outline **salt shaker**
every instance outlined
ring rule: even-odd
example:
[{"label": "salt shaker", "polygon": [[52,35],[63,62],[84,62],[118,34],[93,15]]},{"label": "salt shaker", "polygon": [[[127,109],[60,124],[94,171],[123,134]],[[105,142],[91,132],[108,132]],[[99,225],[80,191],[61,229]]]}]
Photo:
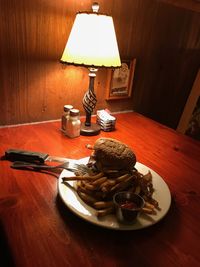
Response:
[{"label": "salt shaker", "polygon": [[80,115],[80,113],[78,109],[71,109],[69,113],[69,116],[66,129],[66,135],[71,138],[74,138],[80,136],[80,132],[81,122],[79,117]]},{"label": "salt shaker", "polygon": [[63,109],[64,109],[61,120],[61,130],[64,134],[66,133],[66,129],[69,116],[69,113],[72,108],[73,110],[73,106],[71,105],[65,105]]}]

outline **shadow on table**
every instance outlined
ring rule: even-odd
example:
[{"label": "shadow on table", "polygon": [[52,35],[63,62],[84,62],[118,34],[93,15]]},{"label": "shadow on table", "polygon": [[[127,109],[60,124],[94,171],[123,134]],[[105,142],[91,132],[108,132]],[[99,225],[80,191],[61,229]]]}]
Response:
[{"label": "shadow on table", "polygon": [[11,252],[8,244],[6,236],[3,230],[3,228],[0,222],[0,266],[5,267],[13,267],[15,266]]},{"label": "shadow on table", "polygon": [[89,250],[109,258],[114,258],[118,261],[128,265],[132,261],[140,266],[148,266],[148,258],[152,259],[152,252],[155,253],[154,260],[155,265],[160,262],[159,250],[163,254],[167,245],[175,240],[179,238],[180,215],[177,208],[174,200],[172,199],[171,207],[165,217],[159,222],[149,227],[138,230],[124,231],[112,230],[94,225],[80,218],[69,210],[63,203],[58,195],[56,202],[58,210],[64,222],[66,227],[75,237],[80,236],[79,241],[84,242],[79,245]]}]

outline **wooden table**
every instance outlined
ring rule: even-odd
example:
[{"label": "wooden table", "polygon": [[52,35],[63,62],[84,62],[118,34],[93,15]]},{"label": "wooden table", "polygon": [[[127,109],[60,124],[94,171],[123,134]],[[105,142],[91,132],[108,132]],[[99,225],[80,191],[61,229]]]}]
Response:
[{"label": "wooden table", "polygon": [[116,231],[99,227],[85,221],[72,213],[62,202],[58,197],[56,176],[38,172],[10,169],[10,161],[0,161],[0,246],[1,266],[37,267],[96,266],[112,267],[133,266],[193,266],[200,266],[199,240],[200,236],[200,143],[140,115],[136,113],[117,114],[116,132],[101,132],[100,136],[87,137],[81,136],[72,140],[60,134],[60,122],[53,122],[2,128],[0,130],[0,156],[9,148],[17,148],[45,152],[54,155],[77,159],[91,155],[89,151],[84,145],[89,143],[93,144],[95,140],[101,136],[115,138],[127,144],[135,151],[138,161],[148,166],[161,175],[170,188],[172,198],[172,202],[169,212],[159,223],[144,229],[135,231]]}]

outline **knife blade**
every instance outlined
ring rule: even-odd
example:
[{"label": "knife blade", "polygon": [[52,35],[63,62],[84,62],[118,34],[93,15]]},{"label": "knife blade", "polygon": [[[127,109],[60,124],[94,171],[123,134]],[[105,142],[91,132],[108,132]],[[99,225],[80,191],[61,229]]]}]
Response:
[{"label": "knife blade", "polygon": [[4,159],[6,159],[12,161],[22,161],[40,164],[42,164],[46,162],[58,162],[62,163],[70,161],[72,161],[72,160],[67,158],[54,156],[50,156],[49,154],[41,152],[32,151],[16,149],[11,148],[11,149],[6,150],[5,153]]}]

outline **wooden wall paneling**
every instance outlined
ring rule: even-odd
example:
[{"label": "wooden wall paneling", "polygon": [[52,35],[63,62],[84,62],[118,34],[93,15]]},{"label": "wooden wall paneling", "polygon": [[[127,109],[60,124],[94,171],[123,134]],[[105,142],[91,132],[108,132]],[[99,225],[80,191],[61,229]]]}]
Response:
[{"label": "wooden wall paneling", "polygon": [[[151,81],[153,72],[153,67],[151,63],[155,62],[155,58],[152,54],[152,45],[154,45],[153,40],[154,42],[153,36],[156,21],[156,15],[158,11],[158,6],[152,1],[138,1],[135,11],[133,24],[133,28],[131,38],[131,48],[129,52],[131,55],[137,59],[137,65],[135,71],[135,78],[133,82],[133,88],[134,86],[133,95],[133,108],[140,112],[144,112],[147,107],[151,95],[150,88]],[[145,104],[145,98],[148,101]],[[152,58],[154,58],[152,62]]]},{"label": "wooden wall paneling", "polygon": [[[91,9],[92,0],[71,0],[67,1],[63,0],[34,0],[9,0],[0,2],[0,125],[6,125],[55,119],[60,118],[64,104],[70,103],[80,109],[83,115],[82,98],[88,87],[88,73],[87,69],[61,65],[59,62],[77,11]],[[193,83],[199,60],[199,38],[198,29],[200,25],[199,14],[190,10],[179,8],[164,1],[122,0],[99,0],[100,11],[113,15],[121,57],[124,58],[137,58],[137,63],[133,85],[133,95],[131,99],[106,102],[107,70],[99,69],[95,83],[95,90],[98,98],[97,109],[108,107],[112,111],[128,110],[133,109],[172,127],[176,124]],[[177,105],[176,100],[178,96],[181,102]],[[167,104],[163,104],[163,95]]]},{"label": "wooden wall paneling", "polygon": [[[176,128],[179,119],[182,111],[182,104],[186,101],[188,93],[191,89],[193,81],[195,77],[195,72],[200,61],[199,49],[195,49],[200,47],[199,42],[195,46],[188,49],[187,44],[190,33],[194,27],[200,28],[200,24],[198,19],[196,19],[197,24],[193,22],[193,17],[197,15],[193,12],[167,5],[160,2],[157,6],[157,13],[154,13],[154,19],[150,23],[146,25],[146,31],[144,37],[144,43],[147,47],[146,50],[142,47],[140,42],[140,47],[139,54],[143,62],[138,63],[136,74],[135,86],[133,102],[134,102],[134,109],[154,119],[171,127]],[[193,38],[199,39],[197,32]],[[146,32],[150,32],[149,37]]]},{"label": "wooden wall paneling", "polygon": [[[52,65],[50,63],[52,58],[58,62],[58,49],[60,44],[57,41],[61,34],[60,28],[63,13],[63,9],[59,9],[52,5],[53,1],[48,1],[41,3],[41,1],[27,1],[4,1],[1,5],[1,11],[3,14],[1,26],[1,68],[3,72],[1,79],[3,82],[1,89],[1,104],[0,120],[1,124],[15,124],[25,122],[39,121],[45,119],[55,118],[50,112],[46,117],[45,115],[49,110],[46,105],[48,94],[48,89],[47,85],[49,70]],[[59,31],[54,31],[56,26]],[[53,11],[54,16],[50,16]],[[60,11],[60,16],[58,15]]]},{"label": "wooden wall paneling", "polygon": [[171,5],[182,8],[189,10],[195,11],[196,12],[200,12],[200,1],[198,0],[158,0],[161,1],[170,5]]},{"label": "wooden wall paneling", "polygon": [[[88,87],[88,71],[82,68],[68,67],[63,67],[59,62],[63,50],[72,26],[76,13],[80,10],[89,10],[93,1],[57,1],[57,5],[52,1],[17,1],[13,0],[5,3],[1,3],[1,11],[4,15],[2,27],[1,40],[1,57],[0,61],[3,72],[2,80],[3,84],[0,94],[3,100],[1,104],[0,125],[13,124],[46,120],[59,118],[64,104],[70,103],[79,108],[83,115],[82,99],[84,94]],[[113,1],[106,2],[100,0],[101,10],[105,7],[105,12],[110,13],[114,5]],[[97,108],[102,108],[106,105],[104,93],[96,93],[101,96],[101,101],[98,101]],[[102,84],[106,83],[107,72],[100,70],[98,74],[103,73]],[[98,87],[100,92],[105,92],[105,87],[101,88],[101,83],[97,79]],[[131,101],[121,104],[123,109],[128,109]],[[6,18],[12,15],[12,19],[9,22]],[[122,1],[118,1],[117,6],[122,5]]]}]

